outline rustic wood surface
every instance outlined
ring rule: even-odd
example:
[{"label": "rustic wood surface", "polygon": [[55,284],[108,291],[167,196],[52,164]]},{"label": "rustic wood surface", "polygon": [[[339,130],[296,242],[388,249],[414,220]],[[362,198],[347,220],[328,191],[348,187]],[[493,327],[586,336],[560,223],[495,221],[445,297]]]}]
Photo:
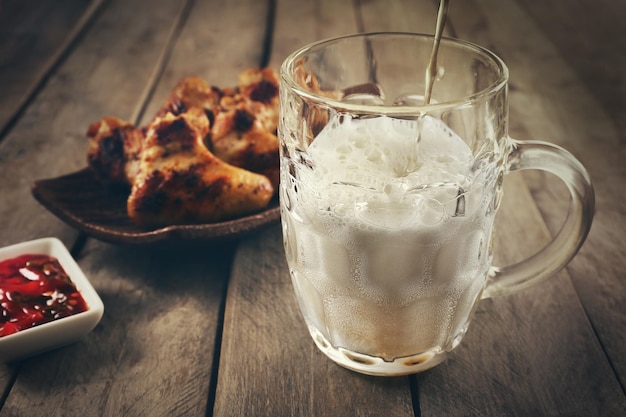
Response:
[{"label": "rustic wood surface", "polygon": [[[29,193],[33,180],[71,173],[85,167],[87,125],[107,114],[142,123],[148,120],[179,78],[196,74],[217,85],[235,85],[238,71],[266,64],[276,69],[289,52],[313,40],[362,31],[407,31],[433,33],[437,2],[432,0],[191,0],[176,2],[161,0],[0,0],[0,239],[1,246],[45,236],[58,236],[69,248],[105,302],[105,315],[95,330],[75,344],[18,362],[0,365],[0,416],[525,416],[626,416],[626,202],[622,197],[626,175],[626,70],[625,3],[606,0],[452,0],[446,34],[484,45],[499,54],[510,66],[510,135],[518,139],[543,139],[566,147],[588,168],[596,189],[596,216],[588,240],[568,267],[548,281],[518,294],[483,301],[461,346],[444,363],[426,373],[396,378],[367,377],[342,369],[324,357],[313,344],[298,311],[284,257],[279,224],[238,242],[215,245],[205,242],[164,243],[146,246],[111,245],[82,235],[45,210]],[[507,264],[537,251],[559,228],[568,204],[562,185],[549,175],[525,172],[507,177],[503,206],[497,221],[496,263]]]}]

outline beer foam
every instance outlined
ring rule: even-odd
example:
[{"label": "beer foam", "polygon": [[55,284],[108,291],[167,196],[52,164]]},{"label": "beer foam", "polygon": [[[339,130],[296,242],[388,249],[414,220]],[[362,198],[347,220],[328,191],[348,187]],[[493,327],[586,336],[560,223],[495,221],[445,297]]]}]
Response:
[{"label": "beer foam", "polygon": [[316,193],[319,205],[326,205],[342,217],[361,219],[365,224],[392,229],[406,228],[409,224],[437,224],[446,216],[453,216],[458,209],[458,198],[470,184],[471,167],[474,159],[471,151],[464,141],[439,120],[428,116],[422,117],[419,121],[393,118],[385,116],[366,119],[354,119],[346,115],[338,115],[333,118],[310,145],[307,152],[314,165],[309,177],[302,180],[323,192]]}]

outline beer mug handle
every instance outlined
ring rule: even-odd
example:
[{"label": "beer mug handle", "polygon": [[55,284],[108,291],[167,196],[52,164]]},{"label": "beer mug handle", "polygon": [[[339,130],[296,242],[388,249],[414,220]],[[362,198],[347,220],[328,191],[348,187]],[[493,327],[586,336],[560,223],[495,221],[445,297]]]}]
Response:
[{"label": "beer mug handle", "polygon": [[564,182],[570,194],[570,203],[567,216],[560,230],[549,244],[534,255],[518,263],[502,267],[493,266],[482,298],[509,294],[533,285],[553,275],[565,267],[578,251],[586,238],[591,226],[595,207],[595,197],[589,174],[579,161],[572,154],[560,147],[543,141],[520,141],[511,139],[512,148],[508,158],[506,172],[530,169],[538,169],[554,174]]}]

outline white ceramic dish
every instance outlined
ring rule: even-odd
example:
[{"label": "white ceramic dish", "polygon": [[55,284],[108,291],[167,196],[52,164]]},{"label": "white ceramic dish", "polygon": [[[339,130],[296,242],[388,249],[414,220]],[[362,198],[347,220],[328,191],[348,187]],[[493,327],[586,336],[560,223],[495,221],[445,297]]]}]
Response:
[{"label": "white ceramic dish", "polygon": [[72,281],[87,304],[87,310],[83,312],[29,328],[7,336],[0,337],[0,362],[8,362],[27,357],[71,343],[79,339],[91,331],[99,323],[104,311],[104,306],[99,296],[69,252],[60,240],[53,238],[42,238],[5,247],[0,249],[0,262],[9,259],[25,254],[43,254],[57,258],[59,262]]}]

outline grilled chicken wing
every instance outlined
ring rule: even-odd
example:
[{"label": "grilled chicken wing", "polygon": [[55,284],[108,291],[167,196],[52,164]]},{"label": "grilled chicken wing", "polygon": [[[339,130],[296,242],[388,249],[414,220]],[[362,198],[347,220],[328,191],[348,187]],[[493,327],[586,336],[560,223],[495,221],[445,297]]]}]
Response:
[{"label": "grilled chicken wing", "polygon": [[172,224],[213,222],[231,218],[257,211],[266,207],[274,192],[272,185],[266,177],[230,165],[217,158],[204,146],[203,141],[209,130],[209,122],[204,112],[197,107],[177,116],[169,113],[162,117],[157,117],[148,127],[142,151],[138,174],[135,179],[127,205],[129,215],[133,221],[142,226],[158,226]]},{"label": "grilled chicken wing", "polygon": [[259,68],[253,68],[241,72],[238,76],[238,87],[241,94],[253,102],[255,107],[254,110],[256,116],[265,130],[272,133],[276,133],[278,121],[279,97],[279,87],[277,74],[273,69],[269,68],[257,69]]},{"label": "grilled chicken wing", "polygon": [[189,77],[180,81],[170,94],[156,116],[163,116],[169,112],[175,115],[181,114],[193,108],[202,108],[209,119],[211,126],[209,134],[205,138],[204,143],[218,158],[232,165],[265,175],[271,180],[273,187],[277,189],[279,175],[278,148],[278,140],[275,134],[278,120],[278,83],[276,73],[270,68],[259,69],[255,68],[243,71],[238,75],[238,87],[221,89],[210,85],[198,77]]},{"label": "grilled chicken wing", "polygon": [[208,84],[200,77],[192,76],[183,79],[174,87],[156,115],[156,117],[160,117],[164,116],[168,113],[175,115],[181,114],[194,107],[204,109],[211,124],[213,122],[214,114],[221,98],[224,94],[223,90]]},{"label": "grilled chicken wing", "polygon": [[238,87],[221,89],[210,85],[197,76],[182,79],[171,92],[150,124],[144,128],[137,128],[130,123],[114,117],[106,117],[90,126],[87,133],[89,138],[88,163],[99,179],[106,182],[126,184],[132,188],[127,203],[128,216],[139,225],[147,227],[175,224],[211,222],[232,218],[265,208],[277,188],[279,175],[278,140],[275,134],[278,116],[278,84],[276,74],[270,69],[252,69],[239,73]]},{"label": "grilled chicken wing", "polygon": [[106,182],[131,185],[138,171],[141,148],[144,137],[143,130],[135,127],[132,123],[113,117],[104,117],[103,119],[92,124],[87,131],[89,142],[87,154],[88,164],[99,179]]},{"label": "grilled chicken wing", "polygon": [[279,144],[277,136],[272,132],[267,130],[263,120],[255,109],[254,103],[240,95],[223,97],[220,102],[220,108],[215,116],[215,120],[211,129],[210,140],[207,145],[217,157],[232,165],[237,166],[267,176],[276,190],[279,178]]}]

